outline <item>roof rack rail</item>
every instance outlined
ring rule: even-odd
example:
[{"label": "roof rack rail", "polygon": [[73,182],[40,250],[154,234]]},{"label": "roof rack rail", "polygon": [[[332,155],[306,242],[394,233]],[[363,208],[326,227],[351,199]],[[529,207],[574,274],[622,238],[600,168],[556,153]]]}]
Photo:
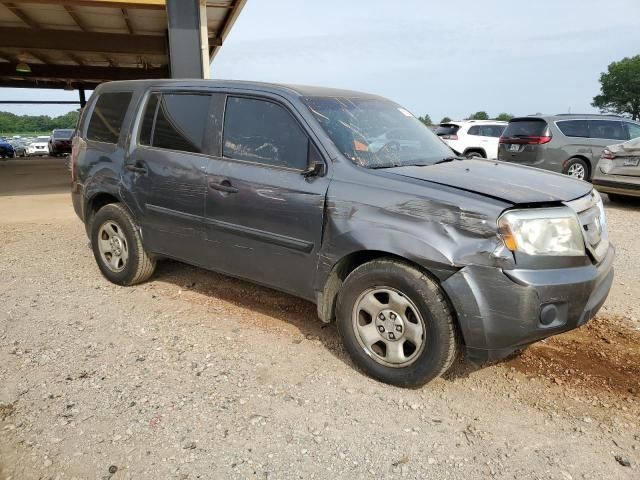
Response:
[{"label": "roof rack rail", "polygon": [[576,113],[561,113],[554,115],[557,116],[573,116],[594,117],[609,117],[626,118],[622,115],[616,114],[602,114],[590,113],[586,114]]}]

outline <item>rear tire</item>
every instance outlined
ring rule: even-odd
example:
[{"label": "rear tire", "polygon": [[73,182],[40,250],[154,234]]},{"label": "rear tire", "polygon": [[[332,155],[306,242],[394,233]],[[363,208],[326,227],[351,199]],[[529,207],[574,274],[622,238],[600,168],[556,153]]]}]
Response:
[{"label": "rear tire", "polygon": [[139,230],[133,218],[126,208],[120,203],[112,203],[101,208],[91,219],[90,236],[93,253],[99,268],[104,276],[113,283],[124,286],[133,285],[145,281],[153,274],[156,264],[155,259],[145,251]]},{"label": "rear tire", "polygon": [[590,170],[588,165],[586,161],[580,158],[573,157],[566,164],[563,173],[574,178],[586,181],[590,181]]},{"label": "rear tire", "polygon": [[455,361],[459,348],[457,328],[451,310],[440,287],[427,275],[410,265],[390,259],[380,259],[362,265],[348,275],[339,293],[336,308],[337,326],[345,348],[353,361],[361,370],[379,381],[398,386],[417,388],[445,373]]},{"label": "rear tire", "polygon": [[468,159],[475,158],[485,158],[483,154],[480,152],[476,151],[473,151],[465,153],[465,157],[470,158]]}]

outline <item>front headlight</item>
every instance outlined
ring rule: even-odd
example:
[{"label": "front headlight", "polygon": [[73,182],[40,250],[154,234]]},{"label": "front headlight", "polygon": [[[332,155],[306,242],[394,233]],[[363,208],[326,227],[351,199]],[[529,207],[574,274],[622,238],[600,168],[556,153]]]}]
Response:
[{"label": "front headlight", "polygon": [[504,213],[498,220],[498,231],[507,248],[514,252],[518,251],[530,255],[567,256],[581,256],[585,255],[584,241],[576,214],[569,207],[553,207],[536,209],[514,210]]}]

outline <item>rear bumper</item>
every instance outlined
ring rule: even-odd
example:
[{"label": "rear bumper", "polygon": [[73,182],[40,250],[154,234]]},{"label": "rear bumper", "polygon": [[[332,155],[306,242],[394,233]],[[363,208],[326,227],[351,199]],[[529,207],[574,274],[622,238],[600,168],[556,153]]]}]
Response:
[{"label": "rear bumper", "polygon": [[599,192],[610,193],[640,197],[640,178],[638,178],[637,183],[630,183],[629,181],[625,181],[627,177],[623,180],[618,181],[608,180],[596,177],[592,181],[593,185]]},{"label": "rear bumper", "polygon": [[467,266],[446,280],[442,285],[449,297],[457,314],[469,359],[477,364],[503,358],[519,348],[553,335],[573,329],[587,322],[596,314],[606,299],[613,281],[613,266],[614,250],[611,246],[605,257],[599,265],[548,270],[502,270],[497,268],[478,266]]},{"label": "rear bumper", "polygon": [[70,144],[65,144],[53,143],[50,148],[51,153],[57,153],[55,154],[64,153],[71,153],[72,148]]}]

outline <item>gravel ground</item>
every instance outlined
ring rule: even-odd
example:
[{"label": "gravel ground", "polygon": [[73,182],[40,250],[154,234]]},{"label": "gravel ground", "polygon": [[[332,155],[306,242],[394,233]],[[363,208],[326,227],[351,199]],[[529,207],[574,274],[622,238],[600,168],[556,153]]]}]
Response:
[{"label": "gravel ground", "polygon": [[339,344],[335,327],[317,322],[313,305],[277,292],[174,262],[163,262],[150,282],[131,288],[116,287],[99,276],[81,223],[69,212],[68,196],[46,195],[38,201],[60,206],[56,219],[25,207],[36,197],[0,197],[0,211],[24,208],[23,221],[0,221],[0,479],[253,478],[400,478],[635,479],[640,478],[640,310],[637,281],[640,266],[633,228],[640,218],[640,207],[608,206],[611,234],[618,249],[615,289],[600,316],[586,327],[536,345],[507,361],[477,370],[462,362],[446,377],[418,390],[404,390],[377,383],[355,370]]}]

